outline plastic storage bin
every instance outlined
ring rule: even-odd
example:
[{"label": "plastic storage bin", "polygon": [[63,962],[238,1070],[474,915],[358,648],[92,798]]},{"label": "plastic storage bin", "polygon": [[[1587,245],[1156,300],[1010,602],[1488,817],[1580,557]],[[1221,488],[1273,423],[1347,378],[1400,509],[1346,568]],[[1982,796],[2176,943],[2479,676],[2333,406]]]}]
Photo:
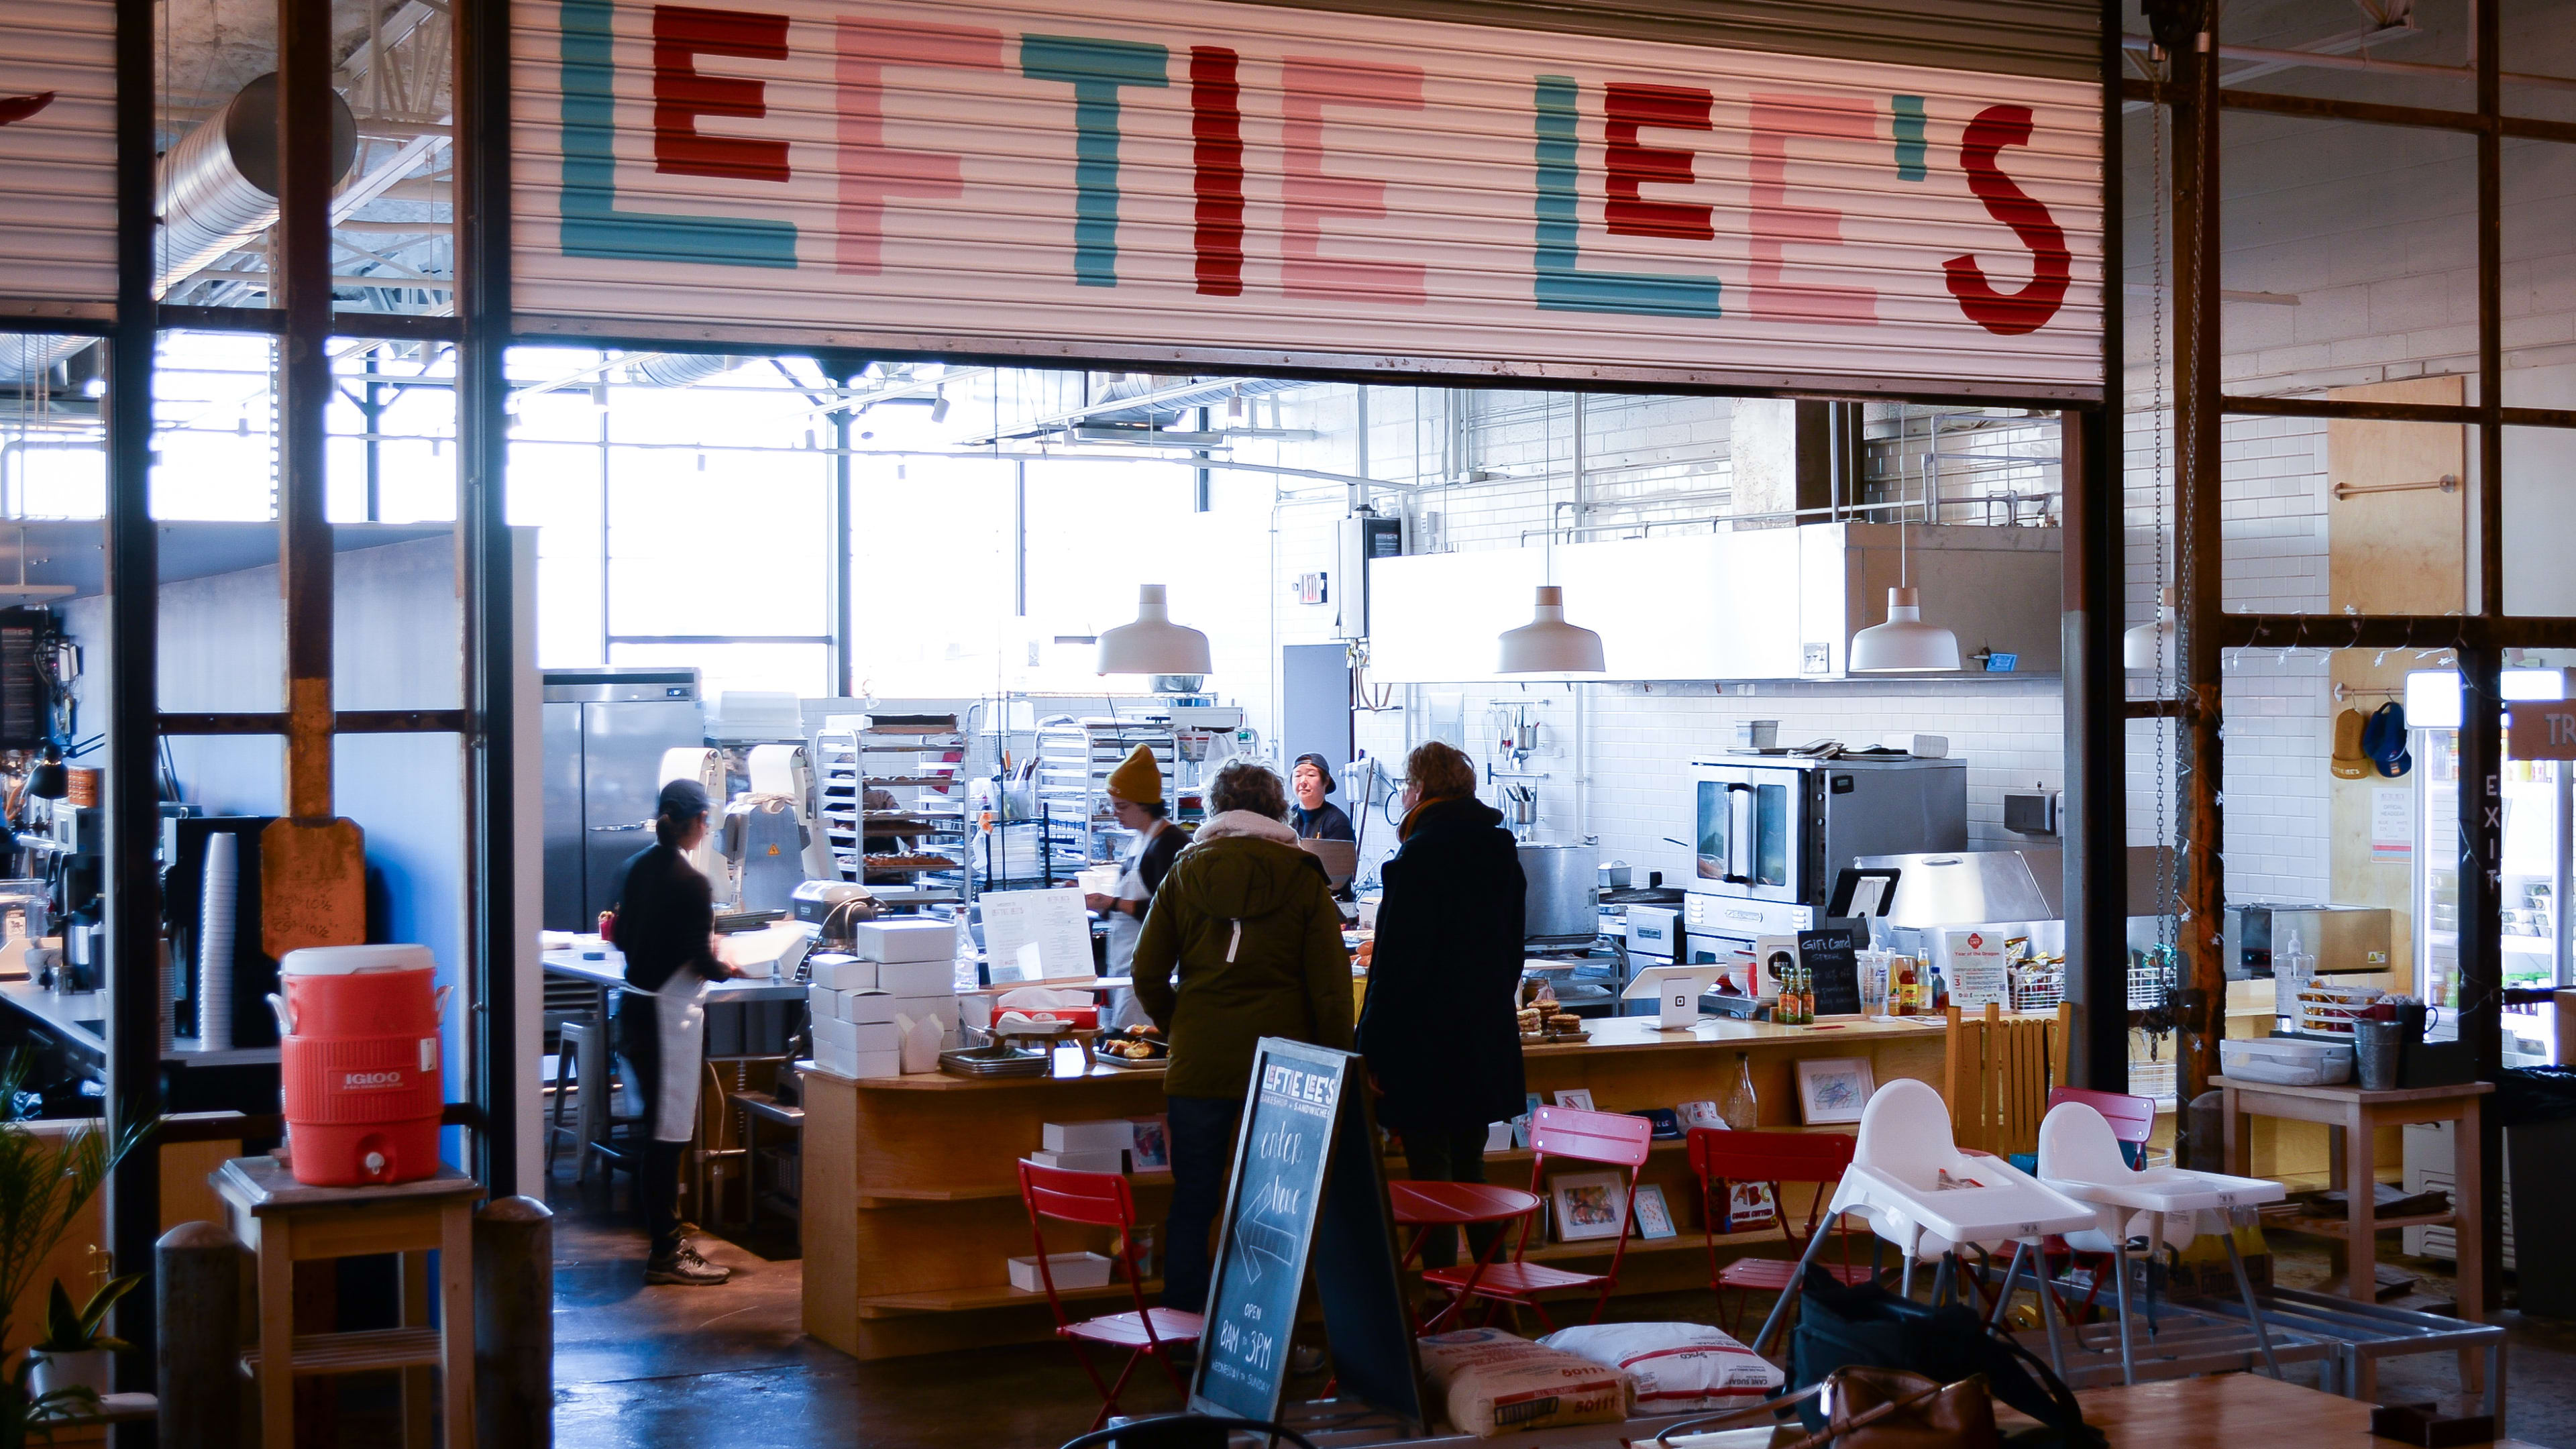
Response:
[{"label": "plastic storage bin", "polygon": [[2352,1078],[2354,1051],[2348,1043],[2321,1042],[2292,1038],[2227,1039],[2221,1043],[2222,1074],[2232,1079],[2287,1085],[2313,1086],[2341,1084]]}]

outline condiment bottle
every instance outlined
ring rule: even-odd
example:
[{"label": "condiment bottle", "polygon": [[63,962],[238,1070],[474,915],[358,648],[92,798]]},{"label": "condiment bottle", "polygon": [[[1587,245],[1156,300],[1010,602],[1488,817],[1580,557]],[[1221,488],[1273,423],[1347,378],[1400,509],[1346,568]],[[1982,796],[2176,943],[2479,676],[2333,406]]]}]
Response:
[{"label": "condiment bottle", "polygon": [[1892,984],[1889,996],[1889,1012],[1895,1016],[1910,1016],[1916,1013],[1918,984],[1915,963],[1912,957],[1896,957],[1891,966]]}]

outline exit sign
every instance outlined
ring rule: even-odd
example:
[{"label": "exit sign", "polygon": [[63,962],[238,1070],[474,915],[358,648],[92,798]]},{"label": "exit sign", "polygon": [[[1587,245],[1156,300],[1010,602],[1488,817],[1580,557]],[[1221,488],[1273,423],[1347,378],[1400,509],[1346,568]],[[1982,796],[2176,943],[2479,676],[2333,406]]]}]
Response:
[{"label": "exit sign", "polygon": [[2508,712],[2508,754],[2516,760],[2576,760],[2576,702],[2524,702],[2514,703]]}]

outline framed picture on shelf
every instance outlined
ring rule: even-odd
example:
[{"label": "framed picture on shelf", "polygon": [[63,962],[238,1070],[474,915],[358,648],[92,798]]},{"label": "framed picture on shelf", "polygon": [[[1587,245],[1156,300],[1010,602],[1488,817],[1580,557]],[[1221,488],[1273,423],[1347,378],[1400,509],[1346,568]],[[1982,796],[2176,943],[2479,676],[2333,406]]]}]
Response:
[{"label": "framed picture on shelf", "polygon": [[1168,1127],[1167,1118],[1161,1115],[1131,1119],[1132,1139],[1130,1162],[1133,1171],[1165,1170],[1169,1168]]},{"label": "framed picture on shelf", "polygon": [[1833,1059],[1801,1059],[1795,1064],[1802,1122],[1808,1125],[1857,1123],[1875,1086],[1870,1063],[1866,1058],[1837,1058]]},{"label": "framed picture on shelf", "polygon": [[1567,1089],[1557,1091],[1554,1095],[1554,1105],[1588,1111],[1596,1110],[1590,1089]]},{"label": "framed picture on shelf", "polygon": [[1635,1207],[1639,1237],[1646,1240],[1674,1238],[1679,1234],[1660,1184],[1643,1184],[1636,1190]]},{"label": "framed picture on shelf", "polygon": [[1548,1178],[1549,1198],[1557,1226],[1559,1240],[1567,1242],[1616,1237],[1621,1232],[1626,1181],[1624,1174],[1611,1171],[1560,1174]]}]

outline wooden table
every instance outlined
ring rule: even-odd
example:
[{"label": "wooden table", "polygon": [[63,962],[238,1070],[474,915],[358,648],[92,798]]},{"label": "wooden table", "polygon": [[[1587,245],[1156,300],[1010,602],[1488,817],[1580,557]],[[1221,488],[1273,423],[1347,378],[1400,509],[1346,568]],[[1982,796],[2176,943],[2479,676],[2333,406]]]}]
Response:
[{"label": "wooden table", "polygon": [[[2245,1449],[2249,1446],[2296,1445],[2306,1449],[2375,1449],[2403,1442],[2369,1434],[2372,1404],[2249,1373],[2237,1373],[2078,1390],[2087,1423],[2102,1429],[2113,1449]],[[2497,1439],[2495,1449],[2537,1449],[2511,1439]],[[1999,1417],[2013,1427],[2026,1421],[1999,1406]]]},{"label": "wooden table", "polygon": [[[262,1443],[269,1449],[294,1449],[293,1380],[297,1374],[332,1374],[392,1369],[403,1370],[407,1444],[424,1443],[428,1419],[428,1370],[438,1369],[445,1445],[458,1449],[473,1443],[472,1387],[474,1372],[471,1230],[474,1205],[484,1191],[476,1180],[447,1167],[429,1179],[388,1186],[341,1188],[304,1186],[271,1156],[230,1159],[209,1178],[226,1205],[231,1229],[257,1259],[258,1345],[244,1360],[255,1376],[260,1399]],[[293,1266],[295,1262],[399,1252],[404,1258],[403,1328],[296,1336],[293,1325]],[[438,1251],[439,1326],[428,1326],[427,1255]]]},{"label": "wooden table", "polygon": [[[2483,1097],[2494,1089],[2488,1082],[2367,1092],[2356,1086],[2294,1086],[2218,1077],[2211,1082],[2223,1089],[2224,1142],[2230,1172],[2250,1173],[2250,1118],[2258,1115],[2323,1124],[2341,1131],[2345,1217],[2306,1216],[2292,1219],[2284,1226],[2343,1240],[2345,1295],[2366,1302],[2376,1301],[2376,1232],[2406,1227],[2452,1225],[2456,1238],[2458,1318],[2484,1323],[2481,1264],[2486,1250],[2482,1230],[2480,1119]],[[2453,1121],[2454,1185],[2452,1208],[2449,1212],[2378,1218],[2375,1209],[2375,1134],[2381,1126]],[[2475,1390],[2482,1379],[2482,1366],[2471,1352],[2460,1354],[2462,1389]],[[2353,1392],[2365,1402],[2375,1394],[2375,1366],[2364,1358]]]}]

